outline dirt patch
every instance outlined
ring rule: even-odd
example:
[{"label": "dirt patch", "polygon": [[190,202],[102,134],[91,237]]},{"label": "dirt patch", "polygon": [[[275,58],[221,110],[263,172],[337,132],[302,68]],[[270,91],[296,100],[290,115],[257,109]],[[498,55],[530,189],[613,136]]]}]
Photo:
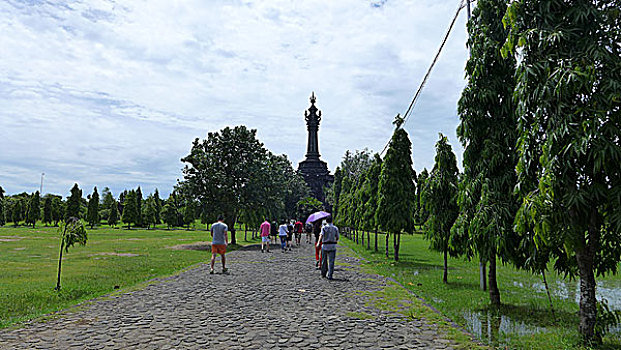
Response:
[{"label": "dirt patch", "polygon": [[0,238],[0,242],[14,242],[22,240],[20,239],[16,239],[4,238]]},{"label": "dirt patch", "polygon": [[195,242],[197,243],[187,244],[182,244],[169,247],[168,246],[169,249],[178,250],[191,250],[206,251],[210,251],[211,249],[211,243],[207,242]]},{"label": "dirt patch", "polygon": [[16,251],[21,251],[27,249],[24,247],[19,247],[17,248],[12,249]]},{"label": "dirt patch", "polygon": [[139,254],[127,253],[106,252],[105,252],[99,252],[101,253],[92,254],[88,256],[115,256],[130,257],[134,257],[139,256]]}]

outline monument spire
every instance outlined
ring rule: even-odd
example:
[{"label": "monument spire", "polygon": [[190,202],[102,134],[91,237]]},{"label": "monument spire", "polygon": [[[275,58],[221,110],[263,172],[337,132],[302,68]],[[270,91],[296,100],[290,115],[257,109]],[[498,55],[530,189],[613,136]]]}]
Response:
[{"label": "monument spire", "polygon": [[304,113],[307,126],[308,134],[307,149],[306,158],[308,159],[312,158],[315,159],[319,159],[320,155],[319,153],[318,138],[318,130],[321,119],[321,111],[315,106],[316,98],[313,90],[310,98],[311,106]]}]

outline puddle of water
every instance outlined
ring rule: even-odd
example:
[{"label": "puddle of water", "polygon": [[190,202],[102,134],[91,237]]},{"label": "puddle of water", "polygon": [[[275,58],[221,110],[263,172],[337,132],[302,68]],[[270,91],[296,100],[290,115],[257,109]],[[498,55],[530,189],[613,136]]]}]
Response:
[{"label": "puddle of water", "polygon": [[[607,299],[610,309],[621,310],[621,281],[613,280],[604,280],[602,281],[597,281],[596,292],[596,297],[598,300]],[[569,299],[579,303],[580,298],[579,289],[579,280],[570,282],[556,281],[556,283],[550,284],[550,289],[553,296],[562,299]],[[537,290],[539,292],[545,293],[545,287],[543,283],[538,282],[531,285],[531,289]],[[514,282],[514,286],[522,287],[522,283]]]},{"label": "puddle of water", "polygon": [[520,336],[547,332],[546,328],[528,324],[519,321],[515,321],[505,315],[494,315],[488,312],[470,311],[464,311],[462,315],[466,323],[466,329],[476,337],[491,344],[498,344],[504,342],[514,336]]}]

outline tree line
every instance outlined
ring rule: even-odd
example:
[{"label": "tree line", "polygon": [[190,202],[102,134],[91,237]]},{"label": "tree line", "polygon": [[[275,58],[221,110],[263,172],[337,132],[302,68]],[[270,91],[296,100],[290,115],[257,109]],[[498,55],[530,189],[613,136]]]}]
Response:
[{"label": "tree line", "polygon": [[564,276],[580,278],[579,329],[586,343],[598,343],[612,321],[619,322],[619,313],[610,312],[605,302],[595,298],[596,276],[617,272],[621,258],[621,79],[621,15],[618,1],[581,1],[519,0],[508,3],[501,0],[479,0],[468,25],[470,57],[466,66],[467,83],[458,102],[459,125],[456,133],[464,148],[463,173],[459,174],[455,158],[447,139],[442,134],[436,145],[435,165],[430,173],[424,171],[417,177],[411,165],[411,144],[397,116],[395,130],[384,160],[367,152],[347,153],[335,175],[335,183],[327,195],[333,205],[336,223],[367,232],[367,248],[370,248],[369,231],[383,230],[393,238],[394,259],[398,260],[400,234],[413,232],[419,224],[432,249],[442,252],[445,262],[443,280],[447,282],[447,255],[479,259],[483,266],[488,265],[489,294],[491,305],[501,305],[501,294],[497,284],[496,263],[500,261],[541,275],[544,280],[549,266]]}]

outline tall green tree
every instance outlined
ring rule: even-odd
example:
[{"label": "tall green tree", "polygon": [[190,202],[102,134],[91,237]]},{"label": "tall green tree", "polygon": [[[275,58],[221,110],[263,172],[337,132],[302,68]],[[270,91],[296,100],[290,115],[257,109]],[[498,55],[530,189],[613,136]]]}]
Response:
[{"label": "tall green tree", "polygon": [[135,220],[136,226],[143,227],[143,220],[142,216],[143,212],[143,196],[140,185],[135,192],[136,208],[136,218]]},{"label": "tall green tree", "polygon": [[54,226],[58,226],[59,222],[63,219],[66,208],[65,201],[64,203],[61,196],[52,195],[52,219],[54,223]]},{"label": "tall green tree", "polygon": [[394,259],[399,261],[399,249],[401,232],[414,232],[414,217],[416,206],[415,189],[415,176],[411,152],[412,146],[407,132],[401,126],[404,120],[398,114],[394,122],[396,128],[392,136],[381,170],[378,187],[378,205],[376,213],[376,218],[380,227],[393,235]]},{"label": "tall green tree", "polygon": [[121,219],[125,225],[127,223],[127,228],[131,230],[131,224],[136,224],[138,218],[137,209],[136,190],[130,190],[125,197],[125,203]]},{"label": "tall green tree", "polygon": [[33,228],[35,228],[36,222],[40,217],[40,196],[39,191],[37,191],[31,195],[29,199],[28,204],[26,219],[26,224],[31,224]]},{"label": "tall green tree", "polygon": [[82,190],[79,188],[77,183],[75,183],[71,190],[71,195],[67,199],[67,203],[65,211],[65,221],[72,217],[78,218],[79,220],[80,216],[82,199]]},{"label": "tall green tree", "polygon": [[23,213],[22,215],[23,207],[23,202],[22,198],[18,197],[16,197],[11,199],[12,207],[12,220],[15,227],[19,226],[19,222],[23,219]]},{"label": "tall green tree", "polygon": [[619,0],[584,1],[520,0],[512,3],[505,18],[512,31],[504,51],[519,58],[515,96],[518,101],[518,190],[523,199],[517,218],[518,227],[525,231],[533,231],[537,239],[562,248],[555,265],[558,270],[580,276],[579,329],[585,342],[599,342],[602,335],[595,330],[598,319],[595,276],[617,272],[621,257],[621,147],[621,38]]},{"label": "tall green tree", "polygon": [[[112,193],[108,187],[106,187],[102,193],[102,197],[101,210],[100,215],[102,219],[108,220],[113,205],[116,205],[116,201]],[[118,212],[118,207],[117,210]]]},{"label": "tall green tree", "polygon": [[99,201],[100,201],[98,192],[95,186],[92,195],[91,193],[90,199],[88,203],[87,220],[92,230],[95,225],[99,224],[100,219],[99,214]]},{"label": "tall green tree", "polygon": [[154,192],[153,198],[153,202],[155,211],[155,224],[160,224],[161,222],[161,215],[160,215],[162,207],[162,201],[160,197],[158,189],[156,188]]},{"label": "tall green tree", "polygon": [[429,172],[425,167],[420,173],[417,178],[417,188],[416,193],[417,205],[416,220],[418,224],[423,224],[427,221],[428,217],[428,212],[425,205],[424,201],[422,197],[422,194],[426,185],[427,180],[429,177]]},{"label": "tall green tree", "polygon": [[456,257],[464,253],[467,247],[467,240],[457,236],[458,231],[450,232],[460,211],[457,202],[458,186],[458,172],[456,157],[446,137],[440,133],[440,138],[436,145],[435,163],[422,196],[430,216],[425,224],[426,232],[425,238],[430,240],[430,249],[443,253],[444,263],[443,282],[448,284],[448,255]]},{"label": "tall green tree", "polygon": [[45,198],[44,202],[44,206],[43,213],[44,211],[43,218],[43,222],[46,226],[51,223],[53,222],[52,211],[52,203],[53,197],[49,195],[46,195]]},{"label": "tall green tree", "polygon": [[467,82],[458,104],[458,112],[461,120],[456,133],[464,147],[463,160],[464,172],[459,195],[460,214],[455,225],[456,234],[460,236],[469,236],[474,250],[483,264],[489,263],[488,277],[490,301],[492,305],[500,306],[501,300],[496,275],[496,263],[498,258],[510,262],[513,255],[513,244],[516,240],[512,225],[517,208],[517,198],[513,193],[516,180],[515,171],[516,159],[516,130],[515,105],[512,99],[513,90],[515,85],[515,60],[511,58],[502,58],[501,49],[507,37],[508,31],[503,27],[502,19],[507,7],[507,2],[503,0],[479,0],[468,25],[468,45],[471,55],[466,65]]},{"label": "tall green tree", "polygon": [[108,225],[114,227],[118,223],[119,219],[119,214],[118,205],[115,200],[114,203],[111,205],[109,215],[107,221]]},{"label": "tall green tree", "polygon": [[198,137],[193,143],[190,154],[181,159],[186,165],[183,170],[184,176],[184,182],[193,196],[200,202],[203,207],[209,207],[212,211],[222,213],[231,232],[231,243],[236,245],[235,224],[242,209],[252,208],[261,203],[264,190],[263,180],[266,175],[264,171],[268,159],[265,147],[256,137],[256,130],[250,130],[243,126],[237,126],[233,128],[227,127],[217,132],[210,132],[205,140],[199,141]]},{"label": "tall green tree", "polygon": [[374,250],[378,252],[378,223],[376,219],[376,213],[378,202],[378,193],[379,179],[381,174],[382,160],[379,154],[375,154],[371,166],[367,172],[365,180],[362,186],[362,190],[366,193],[364,197],[368,199],[363,203],[362,208],[363,208],[361,220],[365,229],[370,230],[374,230]]},{"label": "tall green tree", "polygon": [[145,224],[148,230],[152,225],[154,229],[155,228],[156,220],[156,210],[157,210],[154,197],[150,194],[145,201],[145,203],[143,217],[144,224]]},{"label": "tall green tree", "polygon": [[0,188],[0,226],[4,226],[6,223],[6,215],[7,217],[6,210],[6,201],[4,195],[5,192],[1,185]]}]

